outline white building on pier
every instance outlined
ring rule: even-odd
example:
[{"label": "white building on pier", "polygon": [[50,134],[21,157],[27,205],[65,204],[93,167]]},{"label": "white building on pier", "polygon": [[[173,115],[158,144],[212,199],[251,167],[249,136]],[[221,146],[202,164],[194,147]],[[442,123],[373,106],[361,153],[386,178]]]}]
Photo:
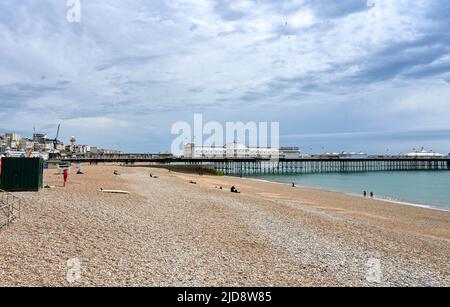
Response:
[{"label": "white building on pier", "polygon": [[185,145],[184,152],[184,157],[187,158],[256,158],[268,159],[281,158],[295,159],[300,157],[300,149],[296,147],[276,148],[270,148],[248,147],[242,144],[234,143],[230,143],[223,146],[200,146],[190,143]]},{"label": "white building on pier", "polygon": [[445,157],[445,155],[431,151],[428,151],[423,148],[422,147],[421,151],[416,151],[409,153],[406,155],[407,157],[416,158],[438,158]]}]

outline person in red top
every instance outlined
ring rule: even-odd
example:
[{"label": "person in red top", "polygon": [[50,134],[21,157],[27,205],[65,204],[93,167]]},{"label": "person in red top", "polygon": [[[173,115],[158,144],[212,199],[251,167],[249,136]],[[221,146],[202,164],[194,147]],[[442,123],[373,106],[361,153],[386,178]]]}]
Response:
[{"label": "person in red top", "polygon": [[66,169],[65,168],[63,172],[64,182],[64,187],[66,187],[66,185],[68,178],[68,170]]}]

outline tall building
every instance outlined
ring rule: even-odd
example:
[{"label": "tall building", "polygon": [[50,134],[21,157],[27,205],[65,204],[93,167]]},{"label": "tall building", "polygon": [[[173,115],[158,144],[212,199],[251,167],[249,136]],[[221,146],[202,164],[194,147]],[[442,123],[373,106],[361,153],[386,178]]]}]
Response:
[{"label": "tall building", "polygon": [[34,133],[33,136],[33,141],[37,143],[45,143],[46,139],[47,139],[47,135],[39,133]]},{"label": "tall building", "polygon": [[8,146],[7,141],[5,137],[0,135],[0,154],[6,151],[6,150]]},{"label": "tall building", "polygon": [[15,133],[6,133],[5,136],[5,138],[11,140],[9,141],[19,142],[21,140],[21,136],[19,134]]}]

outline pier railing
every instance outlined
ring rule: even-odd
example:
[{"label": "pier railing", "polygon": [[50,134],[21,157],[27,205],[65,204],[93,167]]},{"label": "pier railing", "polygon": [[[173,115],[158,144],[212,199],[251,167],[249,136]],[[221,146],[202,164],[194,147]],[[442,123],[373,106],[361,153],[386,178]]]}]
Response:
[{"label": "pier railing", "polygon": [[10,193],[0,190],[0,228],[7,226],[16,219],[20,217],[21,207],[21,202],[19,198]]},{"label": "pier railing", "polygon": [[450,159],[398,159],[394,158],[392,159],[303,159],[270,161],[250,161],[246,162],[236,161],[226,161],[215,163],[216,169],[227,175],[260,175],[271,174],[276,175],[326,173],[347,173],[368,172],[391,171],[446,171],[450,170]]}]

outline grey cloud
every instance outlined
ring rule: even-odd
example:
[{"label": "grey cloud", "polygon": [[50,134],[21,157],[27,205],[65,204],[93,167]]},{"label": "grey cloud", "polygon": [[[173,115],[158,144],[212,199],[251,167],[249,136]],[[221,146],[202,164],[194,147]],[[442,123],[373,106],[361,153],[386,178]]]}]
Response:
[{"label": "grey cloud", "polygon": [[[409,69],[402,74],[411,77],[420,78],[424,78],[444,75],[450,72],[450,63],[441,63],[437,65],[430,65],[415,67]],[[443,79],[446,80],[446,77],[444,76]]]},{"label": "grey cloud", "polygon": [[[290,15],[295,12],[302,8],[306,7],[303,3],[303,1],[293,0],[273,1],[275,0],[252,0],[251,3],[257,8],[267,14],[273,13],[281,15]],[[224,20],[227,21],[236,21],[244,19],[250,16],[254,13],[251,9],[244,7],[238,9],[236,4],[239,4],[240,0],[212,0],[214,3],[214,12]],[[280,23],[284,22],[280,19]]]},{"label": "grey cloud", "polygon": [[446,0],[437,0],[433,1],[426,1],[426,5],[423,6],[426,10],[425,16],[436,21],[440,21],[441,25],[443,23],[447,24],[450,23],[449,17],[450,15],[450,2]]},{"label": "grey cloud", "polygon": [[316,16],[324,18],[337,18],[349,15],[355,13],[367,10],[369,9],[367,0],[347,0],[341,1],[319,0],[309,0],[306,2],[306,6],[312,9]]},{"label": "grey cloud", "polygon": [[358,132],[336,133],[310,134],[288,135],[284,135],[284,138],[291,138],[314,139],[355,139],[366,140],[383,139],[381,140],[390,139],[416,139],[424,140],[432,138],[433,139],[450,138],[450,130],[445,129],[443,130],[415,130],[409,131],[405,130],[393,131],[378,131]]},{"label": "grey cloud", "polygon": [[121,66],[125,66],[142,65],[150,62],[155,61],[163,57],[163,55],[144,55],[140,56],[131,56],[112,59],[106,62],[100,64],[96,66],[96,70],[98,71],[102,71],[107,70],[113,67]]},{"label": "grey cloud", "polygon": [[31,84],[23,83],[19,83],[0,85],[0,109],[13,109],[19,108],[24,106],[28,103],[30,99],[35,99],[39,97],[42,97],[51,92],[63,91],[70,82],[65,81],[63,82],[58,82],[53,85]]},{"label": "grey cloud", "polygon": [[[373,54],[365,60],[364,64],[358,63],[363,69],[350,79],[354,81],[361,82],[376,82],[391,79],[403,74],[408,75],[408,70],[410,71],[419,66],[421,71],[424,72],[423,76],[430,76],[440,74],[446,71],[445,66],[441,66],[438,68],[427,67],[440,58],[450,53],[450,42],[447,35],[439,36],[434,35],[432,36],[426,36],[420,39],[410,42],[402,42],[393,44]],[[415,77],[420,76],[420,71],[416,71]]]},{"label": "grey cloud", "polygon": [[220,16],[223,20],[230,21],[234,21],[239,20],[245,17],[246,16],[250,13],[243,10],[238,10],[234,8],[233,7],[234,1],[224,0],[214,0],[214,9],[216,14]]},{"label": "grey cloud", "polygon": [[205,88],[203,87],[191,87],[193,88],[189,88],[188,91],[191,93],[197,94],[201,93],[205,91]]}]

